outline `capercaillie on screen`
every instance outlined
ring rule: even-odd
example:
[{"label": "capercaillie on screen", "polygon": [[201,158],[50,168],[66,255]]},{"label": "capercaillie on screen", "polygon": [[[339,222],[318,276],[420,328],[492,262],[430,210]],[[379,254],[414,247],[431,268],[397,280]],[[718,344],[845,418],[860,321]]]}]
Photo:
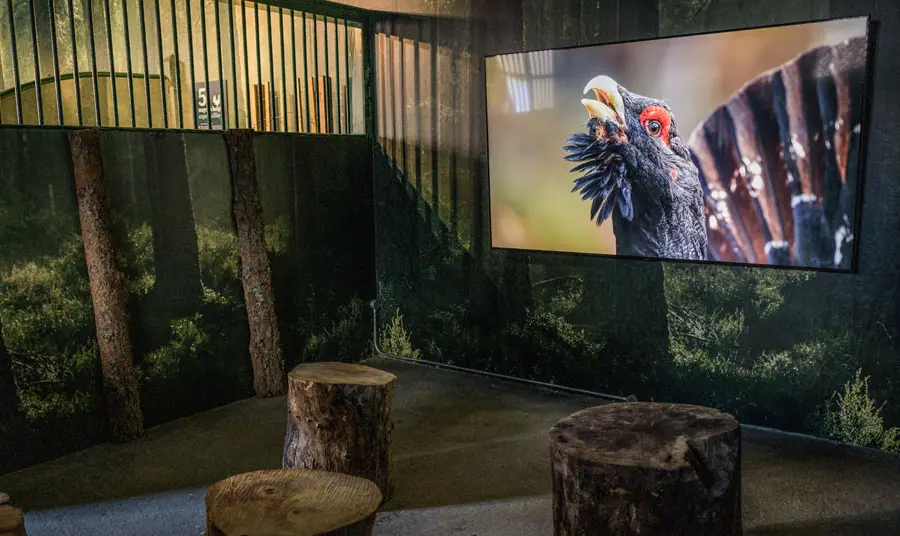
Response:
[{"label": "capercaillie on screen", "polygon": [[684,139],[677,128],[676,111],[662,101],[632,93],[608,76],[595,76],[583,90],[596,98],[581,100],[590,117],[586,133],[572,134],[564,148],[567,160],[579,163],[571,171],[584,174],[575,180],[573,190],[591,202],[590,217],[599,225],[611,217],[618,255],[844,269],[850,267],[855,236],[858,165],[865,82],[866,38],[854,38],[838,45],[816,47],[750,81]]}]

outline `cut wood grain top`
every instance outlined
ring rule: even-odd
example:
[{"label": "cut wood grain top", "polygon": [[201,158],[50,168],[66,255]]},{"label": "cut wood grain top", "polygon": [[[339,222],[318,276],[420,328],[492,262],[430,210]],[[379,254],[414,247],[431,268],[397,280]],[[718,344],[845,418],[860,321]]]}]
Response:
[{"label": "cut wood grain top", "polygon": [[10,498],[8,494],[0,492],[0,506],[8,504],[10,502]]},{"label": "cut wood grain top", "polygon": [[385,385],[395,381],[397,376],[387,372],[363,365],[337,362],[317,362],[297,365],[289,374],[290,379],[311,381],[317,383],[371,385]]},{"label": "cut wood grain top", "polygon": [[381,504],[382,494],[374,483],[366,479],[338,473],[301,469],[278,469],[239,474],[219,482],[209,488],[206,498],[208,519],[224,534],[251,536],[279,536],[283,535],[310,536],[348,526],[373,514]]},{"label": "cut wood grain top", "polygon": [[13,534],[18,534],[18,532],[13,532],[22,529],[24,521],[22,511],[11,506],[5,505],[0,507],[0,534],[4,534],[8,533]]},{"label": "cut wood grain top", "polygon": [[699,406],[661,403],[634,402],[609,404],[579,411],[561,420],[550,430],[550,442],[566,456],[590,465],[610,465],[651,468],[670,470],[689,465],[685,455],[690,445],[696,446],[739,429],[739,424],[731,415],[714,409]]}]

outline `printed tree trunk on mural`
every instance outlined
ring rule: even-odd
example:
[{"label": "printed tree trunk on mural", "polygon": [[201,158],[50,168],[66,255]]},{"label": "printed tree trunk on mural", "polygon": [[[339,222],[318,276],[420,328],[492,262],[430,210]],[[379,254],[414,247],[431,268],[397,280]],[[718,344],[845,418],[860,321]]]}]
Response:
[{"label": "printed tree trunk on mural", "polygon": [[117,265],[108,200],[106,192],[101,146],[100,129],[76,130],[69,135],[74,172],[75,188],[94,312],[94,316],[103,377],[103,392],[111,438],[115,441],[126,441],[143,435],[143,419],[141,411],[139,387],[133,366],[132,347],[128,327],[123,276]]},{"label": "printed tree trunk on mural", "polygon": [[19,402],[15,381],[12,368],[12,358],[6,347],[3,335],[3,326],[2,317],[0,317],[0,422],[9,422],[17,415]]},{"label": "printed tree trunk on mural", "polygon": [[284,394],[286,387],[280,333],[276,314],[270,262],[267,255],[265,230],[256,174],[256,164],[253,143],[253,130],[230,130],[224,134],[229,158],[233,191],[233,210],[241,262],[241,275],[250,330],[250,352],[254,375],[254,388],[258,396],[267,397]]},{"label": "printed tree trunk on mural", "polygon": [[155,273],[154,296],[157,304],[164,303],[170,314],[178,316],[193,310],[201,295],[201,284],[198,245],[182,134],[172,133],[147,133],[145,139],[146,162],[148,166],[147,185],[150,203]]}]

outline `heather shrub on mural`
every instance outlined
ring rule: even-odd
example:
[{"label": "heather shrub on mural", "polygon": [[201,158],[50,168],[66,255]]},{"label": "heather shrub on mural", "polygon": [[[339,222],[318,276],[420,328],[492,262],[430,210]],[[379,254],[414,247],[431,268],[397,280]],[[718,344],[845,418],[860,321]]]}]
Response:
[{"label": "heather shrub on mural", "polygon": [[387,325],[382,331],[380,335],[379,344],[380,349],[387,354],[414,359],[418,359],[422,357],[421,352],[413,346],[410,336],[403,323],[403,318],[398,307]]},{"label": "heather shrub on mural", "polygon": [[869,376],[863,376],[860,368],[843,386],[840,391],[835,392],[822,411],[817,430],[825,437],[839,441],[867,447],[878,448],[894,452],[900,452],[900,427],[885,427],[882,411],[886,403],[878,404],[869,394]]},{"label": "heather shrub on mural", "polygon": [[57,255],[38,257],[30,261],[12,266],[8,272],[0,274],[0,312],[3,316],[4,339],[13,357],[24,417],[31,420],[67,418],[97,406],[97,376],[99,368],[93,342],[93,314],[80,235],[71,235],[62,241]]}]

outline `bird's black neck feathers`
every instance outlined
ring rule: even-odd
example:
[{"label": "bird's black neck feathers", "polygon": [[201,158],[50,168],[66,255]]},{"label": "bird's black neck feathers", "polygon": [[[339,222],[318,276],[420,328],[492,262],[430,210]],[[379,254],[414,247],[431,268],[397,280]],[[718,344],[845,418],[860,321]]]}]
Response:
[{"label": "bird's black neck feathers", "polygon": [[706,237],[698,172],[690,158],[689,152],[680,138],[674,138],[667,148],[658,141],[638,134],[644,128],[635,120],[628,120],[625,130],[608,121],[603,124],[593,119],[587,123],[588,133],[577,133],[570,137],[564,149],[568,152],[567,160],[580,163],[571,170],[586,173],[574,181],[573,192],[579,192],[584,200],[592,200],[590,216],[599,225],[611,217],[616,241],[616,253],[620,255],[701,260],[706,256]]}]

